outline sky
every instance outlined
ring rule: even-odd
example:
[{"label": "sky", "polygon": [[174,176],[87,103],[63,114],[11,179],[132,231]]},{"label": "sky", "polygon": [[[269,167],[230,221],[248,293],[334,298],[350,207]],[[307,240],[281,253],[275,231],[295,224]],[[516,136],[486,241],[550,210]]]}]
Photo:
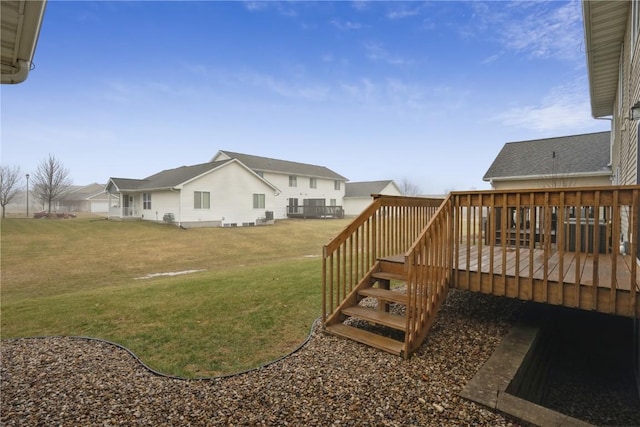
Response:
[{"label": "sky", "polygon": [[453,190],[490,189],[482,178],[505,143],[610,130],[610,122],[591,118],[580,1],[392,1],[249,2],[231,1],[48,1],[34,59],[34,67],[25,83],[1,86],[1,164],[20,167],[21,173],[31,173],[51,154],[67,168],[74,184],[106,183],[110,177],[143,178],[166,169],[209,162],[219,149],[324,166],[354,182],[391,179],[416,185],[422,194],[441,194]]}]

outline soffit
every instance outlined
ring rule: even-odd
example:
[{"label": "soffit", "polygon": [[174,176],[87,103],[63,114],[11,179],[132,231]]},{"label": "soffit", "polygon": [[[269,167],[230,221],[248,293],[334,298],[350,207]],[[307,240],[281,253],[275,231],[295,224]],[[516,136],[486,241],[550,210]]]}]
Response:
[{"label": "soffit", "polygon": [[25,80],[31,67],[45,9],[46,0],[1,0],[0,5],[0,19],[1,23],[0,44],[1,68],[1,83],[19,83]]}]

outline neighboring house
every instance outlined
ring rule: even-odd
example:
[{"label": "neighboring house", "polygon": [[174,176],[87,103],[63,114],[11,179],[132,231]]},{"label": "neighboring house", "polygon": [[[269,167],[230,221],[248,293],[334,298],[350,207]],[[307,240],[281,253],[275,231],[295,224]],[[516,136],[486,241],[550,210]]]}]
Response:
[{"label": "neighboring house", "polygon": [[393,180],[383,180],[381,181],[347,182],[345,190],[344,203],[343,203],[345,215],[350,216],[357,216],[372,203],[373,199],[372,195],[394,195],[401,196],[404,194]]},{"label": "neighboring house", "polygon": [[610,151],[611,131],[594,133],[506,143],[482,179],[491,183],[492,188],[498,190],[513,189],[611,185]]},{"label": "neighboring house", "polygon": [[56,202],[57,210],[68,212],[80,212],[103,213],[107,213],[109,209],[109,196],[105,190],[105,185],[94,183],[86,186],[72,186],[68,189],[60,200]]},{"label": "neighboring house", "polygon": [[247,226],[272,222],[277,188],[235,158],[166,170],[142,179],[110,178],[106,188],[110,199],[109,219],[126,219],[133,218],[145,220],[171,222],[186,228],[213,226]]},{"label": "neighboring house", "polygon": [[346,178],[323,166],[314,165],[225,151],[221,150],[213,157],[212,161],[218,161],[230,159],[237,159],[265,180],[278,189],[275,199],[274,218],[278,219],[292,217],[341,216],[343,212],[342,206],[345,193]]}]

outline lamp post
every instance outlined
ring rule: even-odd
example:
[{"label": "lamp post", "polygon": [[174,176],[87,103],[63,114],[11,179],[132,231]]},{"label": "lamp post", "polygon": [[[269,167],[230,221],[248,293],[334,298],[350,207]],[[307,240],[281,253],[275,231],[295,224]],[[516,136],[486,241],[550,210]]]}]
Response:
[{"label": "lamp post", "polygon": [[24,176],[26,176],[26,183],[27,181],[26,188],[26,216],[29,217],[29,179],[30,175],[28,173]]}]

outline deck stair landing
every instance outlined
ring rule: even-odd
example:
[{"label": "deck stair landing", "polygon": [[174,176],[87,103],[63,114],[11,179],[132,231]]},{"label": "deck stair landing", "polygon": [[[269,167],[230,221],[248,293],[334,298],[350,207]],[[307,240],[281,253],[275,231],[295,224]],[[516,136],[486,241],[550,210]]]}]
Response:
[{"label": "deck stair landing", "polygon": [[[330,334],[350,339],[388,352],[405,358],[405,349],[404,336],[401,341],[390,336],[402,336],[406,331],[407,323],[404,314],[396,314],[406,312],[407,296],[402,291],[392,289],[391,285],[392,281],[406,283],[406,276],[403,263],[397,259],[381,259],[376,264],[372,273],[363,279],[354,291],[354,298],[347,298],[347,302],[340,308],[339,314],[332,323],[326,326],[326,331]],[[377,303],[376,307],[365,306],[359,303],[366,297],[375,299]],[[352,321],[359,320],[372,327],[366,329],[356,326],[359,322]],[[403,309],[390,311],[391,304],[401,305]],[[394,334],[389,331],[400,331]]]}]

